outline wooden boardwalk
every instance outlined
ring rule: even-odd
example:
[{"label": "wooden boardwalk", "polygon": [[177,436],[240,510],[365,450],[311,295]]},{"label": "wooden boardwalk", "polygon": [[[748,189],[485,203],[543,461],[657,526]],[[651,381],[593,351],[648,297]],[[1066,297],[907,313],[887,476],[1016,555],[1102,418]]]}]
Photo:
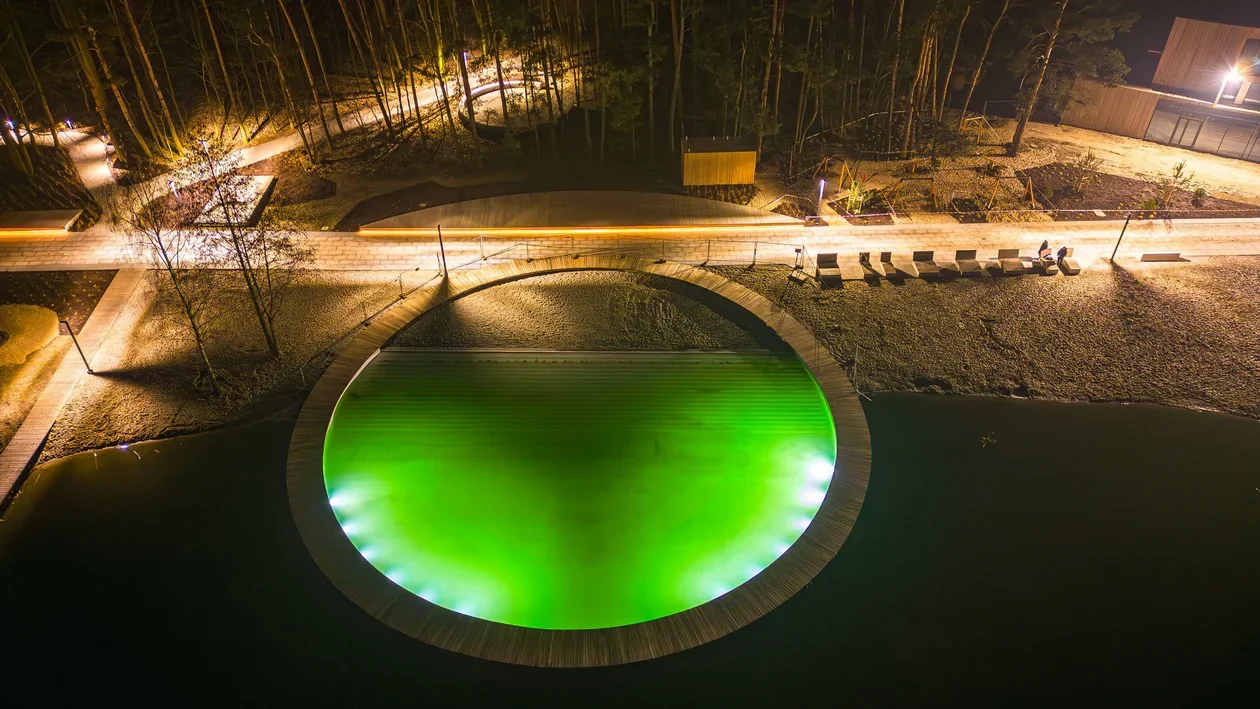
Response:
[{"label": "wooden boardwalk", "polygon": [[[51,428],[81,377],[85,375],[85,367],[78,351],[71,347],[14,436],[0,453],[0,508],[8,501],[28,468],[38,455]],[[146,273],[144,269],[129,268],[118,271],[88,319],[76,336],[89,363],[102,345],[119,315]]]},{"label": "wooden boardwalk", "polygon": [[[446,649],[491,660],[537,666],[566,667],[611,665],[650,659],[687,649],[730,633],[771,611],[810,582],[834,557],[854,525],[865,496],[870,474],[870,439],[863,408],[846,374],[809,330],[762,296],[712,273],[683,264],[605,255],[575,258],[571,256],[508,263],[455,273],[447,280],[418,292],[374,320],[350,341],[314,387],[303,406],[290,443],[286,474],[291,509],[300,533],[313,558],[333,583],[358,606],[402,633]],[[704,287],[754,314],[793,347],[818,382],[831,410],[837,433],[837,463],[826,498],[809,527],[791,548],[757,576],[725,595],[681,613],[634,625],[594,630],[544,630],[505,625],[462,615],[428,602],[390,582],[361,556],[340,527],[328,501],[323,473],[323,455],[326,430],[341,393],[392,336],[422,314],[447,301],[501,283],[541,274],[579,270],[612,270],[650,273]]]}]

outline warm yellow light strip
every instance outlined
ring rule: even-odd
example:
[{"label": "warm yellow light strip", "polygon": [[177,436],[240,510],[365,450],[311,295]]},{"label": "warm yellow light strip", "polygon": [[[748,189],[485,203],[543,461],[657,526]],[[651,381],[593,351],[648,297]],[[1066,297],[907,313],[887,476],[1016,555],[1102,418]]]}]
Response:
[{"label": "warm yellow light strip", "polygon": [[58,228],[22,229],[12,229],[0,228],[0,239],[37,238],[64,236],[69,233],[64,229]]},{"label": "warm yellow light strip", "polygon": [[[800,224],[743,224],[739,225],[690,225],[593,227],[585,226],[563,227],[503,227],[481,228],[442,228],[442,236],[472,236],[493,235],[529,236],[566,235],[621,235],[723,233],[734,232],[794,231],[807,228]],[[437,236],[439,230],[429,227],[405,228],[380,228],[362,227],[357,233],[362,236],[394,237],[415,236]]]}]

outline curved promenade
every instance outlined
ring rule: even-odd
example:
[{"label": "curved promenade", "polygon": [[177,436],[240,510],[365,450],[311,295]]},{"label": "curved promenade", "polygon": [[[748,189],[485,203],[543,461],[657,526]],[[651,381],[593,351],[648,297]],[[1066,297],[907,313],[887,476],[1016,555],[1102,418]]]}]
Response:
[{"label": "curved promenade", "polygon": [[[456,272],[442,284],[417,292],[376,319],[349,342],[313,388],[302,409],[290,443],[286,475],[291,509],[300,533],[314,560],[338,589],[361,608],[402,633],[446,649],[491,660],[527,665],[557,667],[601,666],[645,660],[684,650],[723,636],[768,613],[811,581],[835,556],[855,523],[866,493],[870,471],[870,436],[859,399],[842,368],[803,326],[761,295],[712,273],[682,264],[603,255],[574,258],[567,256],[529,261],[514,261],[472,271]],[[505,625],[459,614],[423,600],[389,581],[360,555],[343,533],[328,502],[323,476],[323,453],[326,430],[341,393],[387,341],[416,318],[447,301],[501,283],[537,275],[574,270],[636,271],[666,277],[705,288],[754,314],[794,349],[818,382],[831,411],[837,434],[837,463],[827,495],[808,529],[789,550],[754,578],[725,595],[681,613],[634,625],[594,630],[545,630]]]}]

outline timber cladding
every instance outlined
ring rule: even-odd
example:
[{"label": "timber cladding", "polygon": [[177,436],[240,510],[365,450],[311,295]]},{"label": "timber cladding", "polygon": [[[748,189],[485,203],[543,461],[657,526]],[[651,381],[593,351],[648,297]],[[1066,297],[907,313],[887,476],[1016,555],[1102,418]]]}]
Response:
[{"label": "timber cladding", "polygon": [[695,185],[751,185],[757,172],[757,154],[754,150],[749,152],[709,153],[683,153],[683,184],[688,186]]},{"label": "timber cladding", "polygon": [[1127,86],[1106,86],[1100,83],[1086,80],[1078,80],[1074,86],[1074,95],[1062,117],[1062,124],[1140,139],[1144,138],[1157,104],[1161,96],[1157,93]]},{"label": "timber cladding", "polygon": [[[516,261],[453,274],[441,283],[414,293],[366,325],[353,337],[313,387],[302,408],[290,442],[286,475],[290,508],[300,534],[313,559],[333,584],[355,604],[390,626],[414,638],[453,651],[495,661],[546,667],[587,667],[636,662],[678,652],[715,639],[740,628],[771,611],[809,583],[835,556],[855,524],[866,494],[871,466],[870,436],[862,406],[845,370],[808,329],[763,296],[709,271],[677,263],[601,255]],[[343,391],[391,337],[421,315],[447,301],[504,282],[542,274],[583,270],[610,270],[648,273],[702,287],[755,315],[792,347],[816,380],[831,411],[837,438],[837,459],[832,481],[820,508],[801,537],[766,569],[730,592],[681,613],[633,625],[591,630],[545,630],[506,625],[459,614],[431,603],[390,582],[361,556],[342,530],[330,506],[323,474],[324,439],[334,409]]]},{"label": "timber cladding", "polygon": [[1180,18],[1175,20],[1161,57],[1152,82],[1158,89],[1175,89],[1195,95],[1216,95],[1227,71],[1234,69],[1247,40],[1260,38],[1260,28],[1247,27]]}]

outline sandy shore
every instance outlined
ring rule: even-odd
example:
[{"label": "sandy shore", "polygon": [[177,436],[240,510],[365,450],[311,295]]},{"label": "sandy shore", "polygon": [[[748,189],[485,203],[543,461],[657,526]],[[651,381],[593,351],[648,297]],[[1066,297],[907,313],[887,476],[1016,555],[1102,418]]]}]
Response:
[{"label": "sandy shore", "polygon": [[1075,277],[1025,277],[939,283],[910,280],[899,286],[851,284],[842,289],[822,290],[815,284],[791,285],[783,268],[714,268],[718,272],[782,304],[793,315],[815,331],[839,360],[849,364],[858,359],[855,384],[863,391],[898,391],[1017,396],[1073,401],[1148,402],[1260,417],[1260,257],[1197,258],[1194,263],[1096,265]]}]

